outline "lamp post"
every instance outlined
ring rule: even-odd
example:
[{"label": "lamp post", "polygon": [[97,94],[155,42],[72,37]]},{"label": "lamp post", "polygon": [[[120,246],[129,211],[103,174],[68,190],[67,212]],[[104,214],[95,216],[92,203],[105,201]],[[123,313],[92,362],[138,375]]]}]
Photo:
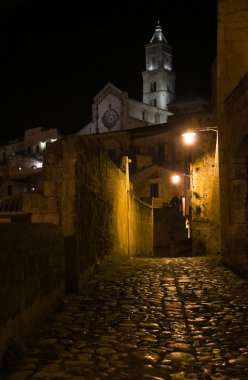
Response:
[{"label": "lamp post", "polygon": [[196,137],[198,132],[205,132],[212,131],[216,133],[218,137],[218,128],[216,127],[207,127],[202,129],[197,129],[194,131],[190,130],[186,131],[188,132],[182,133],[183,140],[186,145],[191,145],[195,143]]}]

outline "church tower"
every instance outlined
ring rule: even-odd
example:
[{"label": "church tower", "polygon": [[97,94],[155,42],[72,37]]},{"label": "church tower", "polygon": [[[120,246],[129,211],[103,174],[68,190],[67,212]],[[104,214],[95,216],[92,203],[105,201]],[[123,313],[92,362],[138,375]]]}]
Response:
[{"label": "church tower", "polygon": [[158,22],[154,34],[149,44],[146,45],[146,71],[142,72],[143,80],[143,103],[167,110],[167,104],[171,102],[175,97],[175,74],[172,70],[172,49],[170,45],[168,45],[161,28],[159,21]]}]

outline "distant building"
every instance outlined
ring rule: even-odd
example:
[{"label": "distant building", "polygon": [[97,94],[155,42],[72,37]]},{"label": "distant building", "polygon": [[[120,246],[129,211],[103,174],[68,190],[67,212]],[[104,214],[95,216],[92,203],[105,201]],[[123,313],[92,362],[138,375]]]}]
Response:
[{"label": "distant building", "polygon": [[168,110],[172,113],[178,115],[184,114],[182,115],[197,113],[201,113],[199,112],[206,113],[211,112],[212,106],[212,104],[207,100],[206,99],[192,93],[190,93],[184,96],[178,97],[172,101],[168,104]]},{"label": "distant building", "polygon": [[112,84],[108,83],[94,98],[92,109],[92,119],[90,123],[82,128],[77,134],[82,135],[88,134],[103,133],[137,128],[154,124],[166,123],[171,112],[169,112],[167,106],[175,97],[175,74],[172,70],[172,49],[168,44],[162,32],[161,26],[158,24],[154,34],[150,42],[146,47],[146,71],[142,72],[143,80],[143,103],[129,98],[127,92],[123,92]]},{"label": "distant building", "polygon": [[25,130],[24,138],[13,140],[7,144],[0,147],[0,201],[10,197],[16,196],[23,192],[31,191],[31,192],[39,190],[42,186],[39,174],[41,173],[43,162],[43,151],[52,143],[57,140],[60,136],[57,129],[49,129],[42,127],[37,127]]},{"label": "distant building", "polygon": [[92,121],[81,129],[77,134],[82,135],[102,133],[133,129],[153,124],[164,123],[168,120],[168,116],[172,114],[166,110],[143,103],[129,98],[127,93],[120,90],[112,84],[108,83],[94,98],[94,102],[92,108]]},{"label": "distant building", "polygon": [[143,103],[166,110],[169,103],[175,99],[175,82],[176,74],[172,70],[172,48],[167,42],[162,31],[159,20],[154,34],[149,44],[146,45],[146,71],[142,72],[143,80]]}]

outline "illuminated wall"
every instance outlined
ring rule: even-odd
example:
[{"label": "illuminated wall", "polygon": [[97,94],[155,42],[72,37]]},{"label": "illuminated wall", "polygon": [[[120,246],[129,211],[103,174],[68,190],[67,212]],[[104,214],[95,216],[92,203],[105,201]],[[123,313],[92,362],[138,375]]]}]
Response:
[{"label": "illuminated wall", "polygon": [[[91,137],[69,136],[52,145],[47,152],[44,165],[44,198],[57,200],[58,207],[57,211],[58,221],[54,223],[59,223],[62,227],[66,242],[67,274],[67,287],[73,290],[77,289],[86,279],[86,273],[89,273],[97,261],[108,254],[123,254],[131,256],[138,255],[151,256],[153,251],[153,222],[151,206],[138,202],[129,183],[127,157],[123,160],[122,171],[107,157]],[[146,235],[146,245],[144,245],[143,235]],[[36,217],[42,216],[42,212],[37,212]]]},{"label": "illuminated wall", "polygon": [[220,240],[220,220],[219,209],[220,205],[219,194],[219,174],[218,151],[217,133],[209,131],[200,133],[196,149],[193,153],[191,168],[191,187],[192,227],[192,246],[194,254],[219,254],[221,249]]},{"label": "illuminated wall", "polygon": [[166,169],[164,167],[155,164],[150,166],[131,175],[131,180],[133,184],[134,188],[134,192],[140,196],[140,197],[145,198],[152,196],[151,191],[151,185],[157,185],[158,192],[157,193],[153,200],[153,206],[156,208],[163,207],[163,204],[170,203],[172,198],[176,197],[180,200],[184,193],[184,178],[182,177],[178,184],[173,184],[171,178],[175,171]]}]

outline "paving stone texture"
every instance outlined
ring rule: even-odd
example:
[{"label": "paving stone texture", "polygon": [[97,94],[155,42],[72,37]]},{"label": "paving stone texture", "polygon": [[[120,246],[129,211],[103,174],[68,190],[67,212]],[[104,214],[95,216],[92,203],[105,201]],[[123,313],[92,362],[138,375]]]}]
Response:
[{"label": "paving stone texture", "polygon": [[53,380],[57,379],[84,380],[155,380],[170,379],[174,380],[193,379],[248,379],[248,281],[222,266],[219,260],[208,257],[184,258],[126,259],[116,264],[104,265],[108,270],[102,269],[79,293],[67,296],[65,309],[55,315],[48,325],[41,330],[33,346],[27,349],[25,356],[17,371],[10,376],[9,380]]}]

